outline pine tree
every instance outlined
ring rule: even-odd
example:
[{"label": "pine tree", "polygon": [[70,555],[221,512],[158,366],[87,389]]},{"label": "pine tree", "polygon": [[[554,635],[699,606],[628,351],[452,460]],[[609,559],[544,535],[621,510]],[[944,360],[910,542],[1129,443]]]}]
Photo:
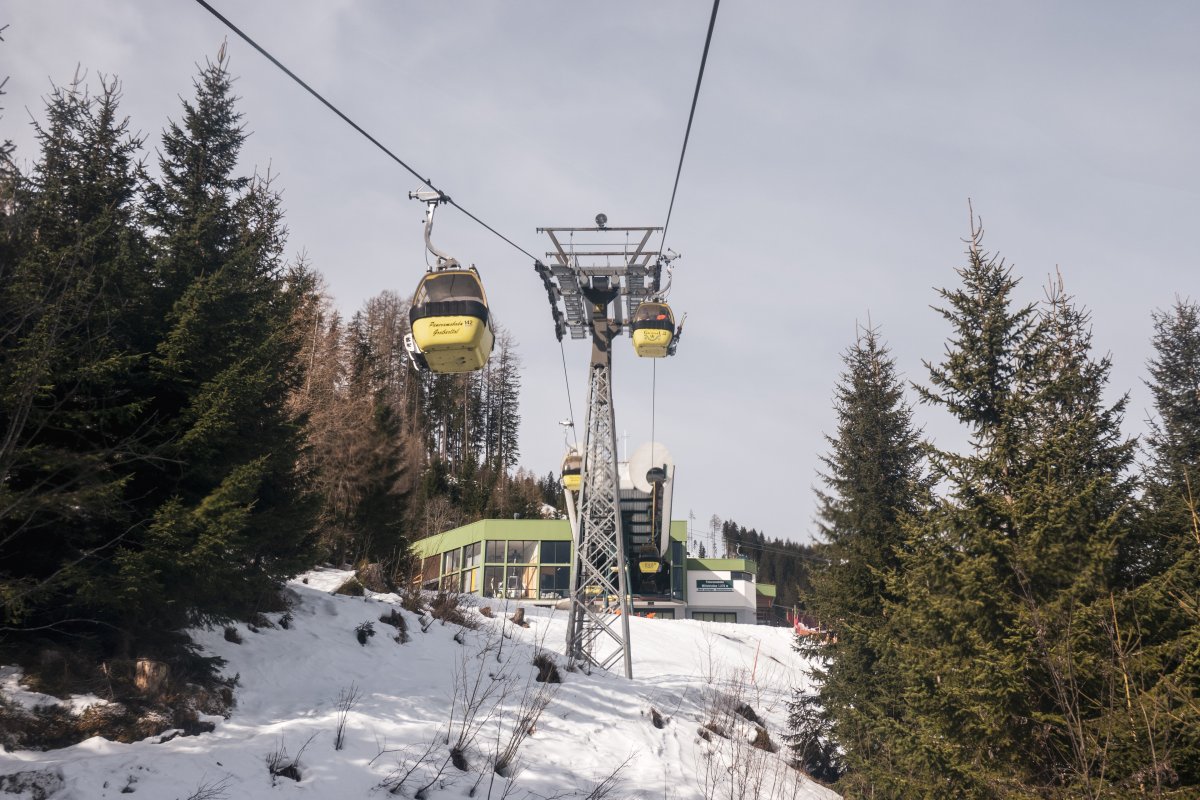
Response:
[{"label": "pine tree", "polygon": [[833,633],[826,641],[798,637],[797,648],[816,657],[821,665],[814,670],[815,692],[798,692],[792,706],[793,745],[799,760],[811,774],[827,779],[835,779],[844,767],[853,773],[846,787],[866,795],[871,791],[871,773],[888,773],[896,765],[887,747],[888,737],[895,734],[902,694],[887,653],[891,636],[886,615],[887,604],[898,601],[888,588],[899,566],[905,520],[917,512],[923,490],[921,445],[893,361],[875,329],[864,329],[843,358],[846,368],[834,394],[838,423],[837,436],[826,436],[831,451],[823,458],[825,491],[819,492],[819,517],[827,560],[814,567],[811,590],[804,595],[805,606]]}]

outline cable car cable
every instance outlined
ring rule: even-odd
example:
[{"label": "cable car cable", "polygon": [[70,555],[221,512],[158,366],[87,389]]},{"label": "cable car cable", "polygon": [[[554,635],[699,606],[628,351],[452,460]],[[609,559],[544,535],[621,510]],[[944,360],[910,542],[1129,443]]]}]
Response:
[{"label": "cable car cable", "polygon": [[569,377],[565,357],[565,349],[560,338],[560,352],[562,359],[562,363],[569,410],[569,418],[572,430],[575,431],[575,423],[569,383]]},{"label": "cable car cable", "polygon": [[660,252],[664,252],[667,233],[678,187],[684,159],[697,104],[718,10],[720,0],[714,0],[709,24],[695,88],[676,174],[667,216],[663,228],[663,233],[660,243]]},{"label": "cable car cable", "polygon": [[195,0],[198,4],[204,8],[315,98],[394,161],[432,190],[437,192],[441,201],[453,206],[469,218],[508,244],[536,262],[538,258],[483,221],[451,198],[428,178],[422,176],[411,166],[394,153],[299,77],[247,34],[205,0]]}]

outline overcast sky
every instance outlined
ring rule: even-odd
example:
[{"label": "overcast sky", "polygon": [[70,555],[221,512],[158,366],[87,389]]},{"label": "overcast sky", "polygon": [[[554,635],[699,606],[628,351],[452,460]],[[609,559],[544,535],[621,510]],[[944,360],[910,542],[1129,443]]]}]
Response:
[{"label": "overcast sky", "polygon": [[[1036,301],[1057,265],[1078,302],[1092,311],[1096,351],[1113,356],[1112,393],[1131,392],[1126,430],[1138,435],[1150,410],[1144,379],[1153,310],[1200,292],[1194,256],[1200,158],[1200,7],[1193,2],[835,2],[728,0],[721,7],[667,245],[680,254],[670,301],[688,322],[677,357],[658,363],[655,432],[677,462],[675,514],[704,529],[713,514],[777,537],[805,541],[812,537],[819,454],[836,425],[830,401],[844,352],[867,319],[880,329],[907,380],[926,381],[922,360],[939,359],[949,330],[932,305],[937,287],[954,287],[968,229],[968,197],[983,220],[986,246],[1015,267],[1022,300]],[[613,226],[663,224],[711,6],[703,0],[420,2],[212,0],[215,6],[381,141],[476,215],[536,255],[549,246],[536,227],[586,226],[602,211]],[[347,316],[383,289],[410,295],[424,269],[421,204],[406,198],[419,184],[191,0],[0,0],[0,75],[9,75],[0,136],[17,141],[26,166],[35,158],[31,127],[52,84],[68,82],[76,68],[121,79],[126,113],[152,153],[167,119],[177,119],[199,63],[214,57],[226,35],[249,138],[243,153],[246,170],[270,168],[283,192],[292,254],[305,250]],[[569,409],[560,352],[543,288],[528,259],[451,208],[439,213],[435,244],[481,270],[495,318],[515,335],[523,363],[521,463],[541,475],[558,467]],[[613,366],[616,424],[632,450],[651,436],[651,359],[637,359],[623,337]],[[573,410],[582,432],[589,346],[565,340]],[[937,412],[918,406],[917,420],[940,445],[963,439]]]}]

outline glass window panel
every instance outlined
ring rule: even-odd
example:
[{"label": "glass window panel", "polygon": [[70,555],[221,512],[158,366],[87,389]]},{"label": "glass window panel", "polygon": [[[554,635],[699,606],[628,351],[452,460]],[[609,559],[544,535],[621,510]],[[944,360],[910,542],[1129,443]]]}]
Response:
[{"label": "glass window panel", "polygon": [[463,570],[460,574],[460,580],[459,591],[462,593],[476,593],[480,587],[478,585],[480,569],[478,568]]},{"label": "glass window panel", "polygon": [[567,596],[569,589],[569,580],[570,568],[559,566],[542,566],[539,571],[539,591],[541,599],[555,599]]},{"label": "glass window panel", "polygon": [[535,597],[539,570],[535,567],[510,567],[506,571],[504,592],[506,597],[521,599],[531,599]]},{"label": "glass window panel", "polygon": [[481,543],[477,542],[472,544],[468,545],[463,548],[463,568],[480,567]]},{"label": "glass window panel", "polygon": [[570,542],[564,541],[543,541],[541,544],[541,564],[565,564],[570,562]]},{"label": "glass window panel", "polygon": [[443,574],[457,572],[459,568],[460,560],[460,552],[457,548],[443,553],[443,559],[442,570]]},{"label": "glass window panel", "polygon": [[455,299],[482,299],[482,295],[479,281],[469,274],[462,272],[447,272],[431,276],[424,281],[423,289],[427,292],[428,300],[434,302]]},{"label": "glass window panel", "polygon": [[491,597],[502,597],[504,588],[503,567],[497,566],[488,566],[484,568],[482,589],[484,596]]},{"label": "glass window panel", "polygon": [[510,540],[508,543],[508,563],[531,564],[537,562],[537,542],[526,540]]},{"label": "glass window panel", "polygon": [[486,562],[501,564],[505,562],[505,542],[502,540],[490,540],[486,542]]}]

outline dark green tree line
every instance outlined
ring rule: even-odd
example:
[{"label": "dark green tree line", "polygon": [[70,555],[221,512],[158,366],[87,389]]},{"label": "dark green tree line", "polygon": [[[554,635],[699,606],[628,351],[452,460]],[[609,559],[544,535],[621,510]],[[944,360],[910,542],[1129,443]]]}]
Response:
[{"label": "dark green tree line", "polygon": [[150,177],[136,160],[141,144],[119,116],[115,81],[91,97],[78,82],[52,93],[39,134],[40,158],[6,210],[6,243],[15,257],[4,261],[2,381],[4,442],[0,550],[7,643],[69,634],[126,657],[163,647],[171,632],[193,621],[246,616],[267,602],[285,578],[311,563],[313,525],[296,473],[302,429],[286,400],[302,379],[292,321],[309,279],[282,261],[284,233],[279,198],[265,179],[237,174],[237,157],[245,136],[224,59],[202,68],[179,123],[169,125],[162,138],[158,177]]}]

